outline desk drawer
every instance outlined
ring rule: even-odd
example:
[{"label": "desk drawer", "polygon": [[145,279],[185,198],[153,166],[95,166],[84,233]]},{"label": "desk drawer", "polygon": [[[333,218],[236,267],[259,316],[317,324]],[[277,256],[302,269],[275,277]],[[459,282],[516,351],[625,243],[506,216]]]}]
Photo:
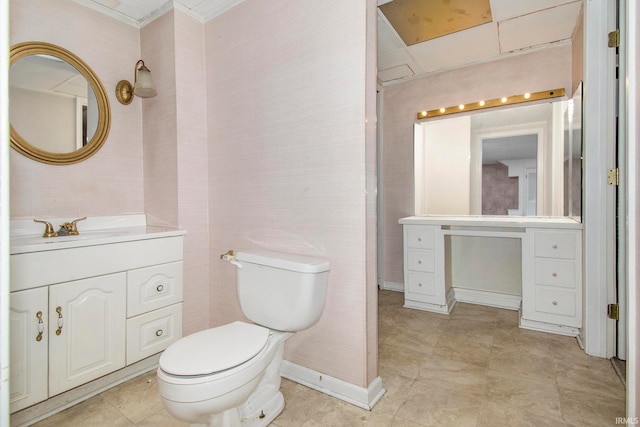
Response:
[{"label": "desk drawer", "polygon": [[539,257],[566,259],[576,259],[576,236],[574,233],[564,232],[556,232],[536,231],[534,234],[534,256]]},{"label": "desk drawer", "polygon": [[406,230],[406,244],[408,248],[430,249],[434,249],[435,245],[435,230],[438,228],[431,226],[417,226],[405,226]]},{"label": "desk drawer", "polygon": [[575,292],[563,290],[559,290],[541,287],[536,287],[536,294],[535,311],[541,313],[564,316],[572,318],[576,318],[576,296]]},{"label": "desk drawer", "polygon": [[427,273],[409,273],[407,283],[407,291],[411,293],[416,294],[427,296],[436,296],[436,291],[435,274]]},{"label": "desk drawer", "polygon": [[575,261],[570,261],[558,260],[539,258],[534,259],[534,268],[535,284],[561,287],[566,288],[575,288],[576,283],[575,270]]},{"label": "desk drawer", "polygon": [[435,272],[435,256],[434,251],[411,250],[411,249],[407,251],[407,268],[412,271],[429,272]]}]

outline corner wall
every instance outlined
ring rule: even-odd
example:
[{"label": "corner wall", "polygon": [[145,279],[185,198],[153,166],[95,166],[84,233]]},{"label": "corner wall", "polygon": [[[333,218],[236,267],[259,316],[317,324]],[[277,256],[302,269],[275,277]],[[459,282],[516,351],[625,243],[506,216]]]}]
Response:
[{"label": "corner wall", "polygon": [[328,259],[331,264],[328,293],[323,314],[318,324],[292,337],[286,344],[285,360],[366,389],[377,372],[375,297],[375,230],[372,219],[375,215],[375,124],[375,70],[370,57],[373,45],[367,46],[367,30],[375,16],[375,3],[334,0],[319,2],[273,0],[268,2],[248,0],[223,15],[205,23],[209,141],[211,276],[210,314],[213,326],[243,318],[235,292],[235,267],[218,259],[217,255],[232,249],[237,250],[261,248],[312,255]]}]

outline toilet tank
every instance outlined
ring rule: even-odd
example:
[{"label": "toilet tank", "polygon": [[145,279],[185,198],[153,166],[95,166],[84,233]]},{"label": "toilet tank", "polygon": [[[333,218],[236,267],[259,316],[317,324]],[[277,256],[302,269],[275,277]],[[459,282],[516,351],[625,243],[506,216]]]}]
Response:
[{"label": "toilet tank", "polygon": [[237,293],[243,313],[253,322],[271,329],[294,332],[306,329],[317,323],[321,315],[325,302],[330,265],[328,261],[307,256],[263,250],[237,252],[235,256],[237,263]]}]

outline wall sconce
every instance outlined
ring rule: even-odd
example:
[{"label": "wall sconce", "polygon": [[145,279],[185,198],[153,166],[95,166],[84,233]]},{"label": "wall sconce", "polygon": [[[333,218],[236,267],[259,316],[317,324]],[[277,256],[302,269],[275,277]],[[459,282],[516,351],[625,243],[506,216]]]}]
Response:
[{"label": "wall sconce", "polygon": [[136,64],[134,70],[134,85],[132,86],[130,82],[126,80],[119,81],[116,87],[116,96],[119,102],[125,105],[131,104],[134,95],[143,98],[148,98],[157,96],[157,92],[152,81],[150,71],[145,65],[143,60],[139,60]]}]

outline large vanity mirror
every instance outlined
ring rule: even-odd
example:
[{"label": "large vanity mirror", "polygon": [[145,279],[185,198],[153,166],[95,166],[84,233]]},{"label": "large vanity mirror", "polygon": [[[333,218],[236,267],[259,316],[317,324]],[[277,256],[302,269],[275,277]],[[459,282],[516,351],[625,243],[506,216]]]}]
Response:
[{"label": "large vanity mirror", "polygon": [[50,164],[68,164],[80,162],[96,153],[104,143],[108,135],[110,127],[110,106],[105,90],[96,74],[84,61],[66,49],[49,43],[39,42],[24,42],[12,46],[10,54],[9,87],[9,97],[10,141],[13,148],[24,155],[37,161]]},{"label": "large vanity mirror", "polygon": [[456,114],[434,120],[417,122],[414,129],[415,215],[500,215],[523,216],[567,216],[580,220],[581,212],[582,145],[581,140],[581,88],[579,87],[573,99],[519,106],[496,110],[484,110],[465,115]]}]

